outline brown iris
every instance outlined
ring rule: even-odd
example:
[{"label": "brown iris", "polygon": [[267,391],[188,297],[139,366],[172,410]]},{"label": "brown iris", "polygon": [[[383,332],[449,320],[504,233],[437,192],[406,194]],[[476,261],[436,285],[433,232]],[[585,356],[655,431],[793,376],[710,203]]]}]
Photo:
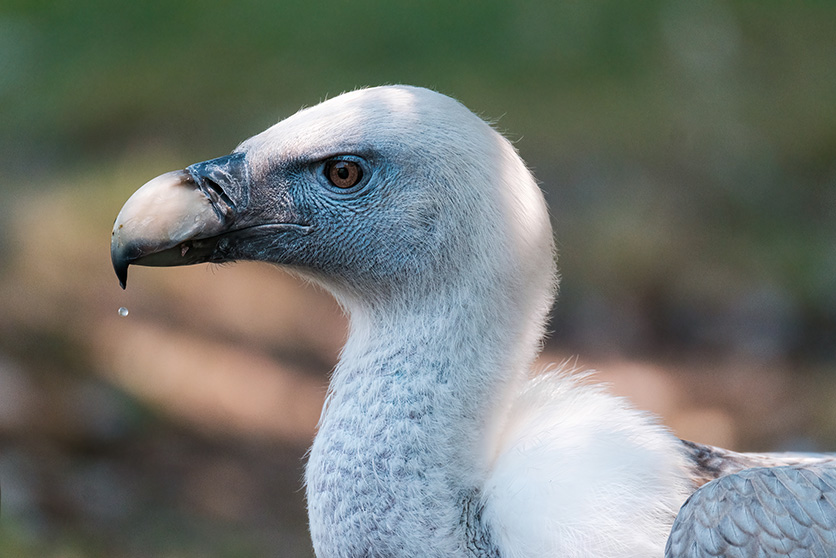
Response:
[{"label": "brown iris", "polygon": [[354,161],[348,160],[333,160],[327,162],[324,169],[326,178],[336,187],[342,189],[348,189],[358,184],[363,179],[363,171],[359,164]]}]

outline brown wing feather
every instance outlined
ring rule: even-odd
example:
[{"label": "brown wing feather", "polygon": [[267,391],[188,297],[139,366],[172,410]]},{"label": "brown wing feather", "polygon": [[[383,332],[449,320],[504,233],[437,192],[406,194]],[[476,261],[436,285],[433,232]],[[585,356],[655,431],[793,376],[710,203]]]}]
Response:
[{"label": "brown wing feather", "polygon": [[836,454],[763,453],[740,453],[708,445],[682,440],[683,449],[691,466],[692,478],[695,488],[699,487],[712,480],[750,468],[763,467],[829,465],[836,467]]}]

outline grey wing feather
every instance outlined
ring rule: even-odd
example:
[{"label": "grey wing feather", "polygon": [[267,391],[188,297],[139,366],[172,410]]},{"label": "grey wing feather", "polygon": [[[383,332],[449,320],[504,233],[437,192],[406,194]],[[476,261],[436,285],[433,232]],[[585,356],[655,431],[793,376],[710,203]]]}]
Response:
[{"label": "grey wing feather", "polygon": [[836,556],[836,466],[823,464],[806,464],[771,467],[759,467],[747,469],[715,479],[697,490],[683,505],[673,525],[665,552],[665,558],[706,558],[710,557],[753,558],[788,556],[795,558],[819,557],[824,558]]}]

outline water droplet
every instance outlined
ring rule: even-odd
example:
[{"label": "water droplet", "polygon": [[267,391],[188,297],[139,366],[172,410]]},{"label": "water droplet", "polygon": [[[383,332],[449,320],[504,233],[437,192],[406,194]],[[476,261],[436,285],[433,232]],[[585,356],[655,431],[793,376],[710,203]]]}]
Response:
[{"label": "water droplet", "polygon": [[128,316],[129,312],[129,310],[125,307],[120,307],[118,310],[119,315],[123,317],[124,317]]}]

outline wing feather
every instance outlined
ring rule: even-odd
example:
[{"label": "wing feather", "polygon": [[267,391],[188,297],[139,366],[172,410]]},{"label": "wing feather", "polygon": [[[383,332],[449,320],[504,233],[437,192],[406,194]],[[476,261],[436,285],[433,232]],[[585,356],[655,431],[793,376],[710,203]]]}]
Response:
[{"label": "wing feather", "polygon": [[666,558],[704,558],[722,556],[731,558],[785,556],[826,558],[836,555],[836,468],[831,465],[796,464],[774,467],[759,467],[746,469],[720,477],[706,484],[694,493],[683,505],[673,525],[665,553]]}]

